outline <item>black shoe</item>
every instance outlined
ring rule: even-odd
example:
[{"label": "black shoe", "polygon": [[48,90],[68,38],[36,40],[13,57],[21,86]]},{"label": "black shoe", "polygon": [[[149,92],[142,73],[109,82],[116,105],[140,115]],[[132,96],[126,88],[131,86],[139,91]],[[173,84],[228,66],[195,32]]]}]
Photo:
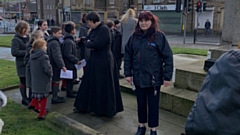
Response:
[{"label": "black shoe", "polygon": [[27,108],[28,109],[34,109],[36,107],[28,105]]},{"label": "black shoe", "polygon": [[27,100],[22,100],[22,104],[26,106],[28,106],[30,102]]},{"label": "black shoe", "polygon": [[50,91],[49,94],[52,94],[52,91]]},{"label": "black shoe", "polygon": [[62,91],[66,91],[66,87],[62,87],[61,90]]},{"label": "black shoe", "polygon": [[119,75],[120,80],[121,79],[125,77],[123,75]]},{"label": "black shoe", "polygon": [[[38,113],[41,111],[37,110],[34,109],[35,112]],[[46,111],[48,114],[49,111],[46,107]]]},{"label": "black shoe", "polygon": [[39,122],[40,121],[45,119],[45,117],[43,115],[42,117],[38,117]]},{"label": "black shoe", "polygon": [[57,97],[57,99],[55,101],[52,97],[51,103],[53,104],[64,103],[65,101],[66,100],[62,97]]},{"label": "black shoe", "polygon": [[79,80],[75,80],[74,79],[73,84],[79,84],[80,81]]},{"label": "black shoe", "polygon": [[75,92],[70,92],[72,93],[67,93],[66,97],[72,98],[76,98],[77,95],[73,93]]},{"label": "black shoe", "polygon": [[146,127],[144,126],[145,127],[140,127],[139,125],[137,133],[134,135],[145,135],[146,131]]},{"label": "black shoe", "polygon": [[151,135],[157,135],[157,131],[152,131],[151,129],[150,134]]},{"label": "black shoe", "polygon": [[74,108],[73,111],[75,113],[86,113],[86,111],[82,111],[77,109],[78,108]]}]

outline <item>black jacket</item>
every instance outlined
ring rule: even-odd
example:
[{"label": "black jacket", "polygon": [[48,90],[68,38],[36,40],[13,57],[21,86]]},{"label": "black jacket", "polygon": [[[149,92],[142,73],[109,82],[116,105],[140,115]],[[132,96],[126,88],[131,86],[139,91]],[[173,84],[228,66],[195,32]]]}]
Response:
[{"label": "black jacket", "polygon": [[232,50],[223,54],[215,63],[209,70],[200,90],[196,100],[189,115],[187,119],[185,128],[186,132],[186,135],[240,135],[240,127],[239,129],[240,122],[239,117],[240,119],[239,107],[240,109],[240,75],[239,77],[240,71],[240,50]]},{"label": "black jacket", "polygon": [[171,49],[165,36],[162,32],[156,32],[154,36],[155,38],[151,43],[146,37],[145,39],[143,34],[141,35],[131,36],[131,37],[126,45],[125,49],[124,60],[124,73],[126,77],[134,76],[133,77],[134,84],[138,85],[142,88],[149,87],[153,87],[152,83],[153,79],[155,82],[155,86],[159,86],[163,84],[163,80],[167,80],[167,81],[171,80],[172,76],[173,68],[173,55]]},{"label": "black jacket", "polygon": [[76,42],[75,44],[74,37],[72,35],[66,32],[64,36],[64,40],[62,44],[62,53],[63,59],[65,63],[67,69],[69,70],[73,70],[73,77],[76,78],[77,76],[77,72],[75,66],[79,60],[77,57]]},{"label": "black jacket", "polygon": [[122,37],[122,35],[118,30],[114,29],[113,42],[113,54],[116,59],[120,58],[124,57],[123,56],[121,52]]},{"label": "black jacket", "polygon": [[78,58],[81,59],[88,59],[90,54],[89,48],[88,50],[85,46],[86,42],[86,37],[89,30],[90,29],[88,25],[86,24],[88,23],[83,23],[80,28],[79,34],[79,38],[81,38],[80,43],[79,41],[77,45],[78,53]]},{"label": "black jacket", "polygon": [[60,72],[63,66],[64,68],[65,66],[62,56],[61,49],[61,45],[58,38],[57,38],[53,36],[52,36],[48,39],[47,44],[47,53],[49,56],[50,61],[53,71],[53,76],[52,81],[60,81]]}]

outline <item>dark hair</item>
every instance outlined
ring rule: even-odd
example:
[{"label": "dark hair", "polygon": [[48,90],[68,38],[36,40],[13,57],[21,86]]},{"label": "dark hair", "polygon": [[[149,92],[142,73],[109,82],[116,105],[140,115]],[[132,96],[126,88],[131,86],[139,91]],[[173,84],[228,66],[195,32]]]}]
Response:
[{"label": "dark hair", "polygon": [[108,21],[106,25],[110,28],[112,28],[114,25],[113,21],[109,20]]},{"label": "dark hair", "polygon": [[114,23],[114,25],[116,25],[120,23],[120,21],[119,20],[115,20]]},{"label": "dark hair", "polygon": [[66,24],[64,28],[65,32],[71,33],[72,29],[73,31],[75,27],[70,23],[69,23],[67,24]]},{"label": "dark hair", "polygon": [[37,30],[40,30],[40,28],[44,22],[48,22],[47,21],[42,19],[43,20],[40,20],[37,22],[38,28]]},{"label": "dark hair", "polygon": [[153,29],[156,31],[153,33],[152,34],[150,38],[153,39],[153,34],[157,31],[161,31],[160,30],[158,26],[159,19],[158,18],[158,17],[153,14],[149,11],[143,11],[141,12],[140,13],[138,19],[137,25],[136,25],[134,34],[138,35],[142,33],[142,31],[140,27],[139,22],[140,22],[144,19],[146,20],[150,20],[152,23],[149,29]]},{"label": "dark hair", "polygon": [[51,33],[56,33],[61,30],[63,30],[61,28],[57,26],[53,26],[51,29]]},{"label": "dark hair", "polygon": [[134,7],[136,6],[132,5],[129,7],[134,10],[136,8]]},{"label": "dark hair", "polygon": [[86,15],[88,14],[84,13],[82,16],[82,20],[81,18],[82,23],[86,23]]},{"label": "dark hair", "polygon": [[93,11],[93,12],[88,13],[86,16],[86,21],[93,21],[91,22],[95,23],[100,21],[100,15],[96,12]]}]

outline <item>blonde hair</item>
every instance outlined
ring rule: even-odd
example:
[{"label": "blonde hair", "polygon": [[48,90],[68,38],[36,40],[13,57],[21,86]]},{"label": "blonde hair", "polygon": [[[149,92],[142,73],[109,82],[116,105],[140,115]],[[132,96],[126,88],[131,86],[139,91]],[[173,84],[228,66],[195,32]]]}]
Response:
[{"label": "blonde hair", "polygon": [[36,39],[42,32],[42,34],[44,33],[40,30],[36,30],[32,32],[31,35],[31,41],[29,42],[33,42],[35,37]]},{"label": "blonde hair", "polygon": [[38,39],[34,41],[32,47],[33,48],[29,51],[32,53],[32,51],[36,49],[40,49],[44,47],[45,45],[46,47],[47,42],[43,39]]},{"label": "blonde hair", "polygon": [[134,10],[132,9],[128,9],[126,13],[122,16],[120,22],[123,23],[127,23],[127,20],[131,17],[135,20],[137,21],[137,19],[135,19],[136,14]]},{"label": "blonde hair", "polygon": [[70,24],[74,26],[75,28],[76,26],[76,25],[73,21],[69,21],[65,24]]},{"label": "blonde hair", "polygon": [[22,36],[24,36],[24,33],[30,28],[28,23],[25,21],[20,21],[15,28],[15,32],[19,35]]}]

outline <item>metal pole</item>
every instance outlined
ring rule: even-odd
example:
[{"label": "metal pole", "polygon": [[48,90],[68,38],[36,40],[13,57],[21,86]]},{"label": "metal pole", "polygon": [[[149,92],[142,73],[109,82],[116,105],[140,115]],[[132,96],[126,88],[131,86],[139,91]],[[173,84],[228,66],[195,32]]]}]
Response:
[{"label": "metal pole", "polygon": [[[186,4],[189,4],[185,1],[187,0],[183,0],[184,2],[182,3],[184,3],[182,7],[183,7],[182,11],[183,11],[184,16],[185,14],[184,18],[185,16],[184,21],[184,31],[183,44],[185,44],[186,34],[186,30],[187,26],[186,28],[187,22],[187,10],[186,12],[187,8],[184,8],[184,5],[189,6]],[[185,4],[185,2],[186,2],[186,3]]]}]

